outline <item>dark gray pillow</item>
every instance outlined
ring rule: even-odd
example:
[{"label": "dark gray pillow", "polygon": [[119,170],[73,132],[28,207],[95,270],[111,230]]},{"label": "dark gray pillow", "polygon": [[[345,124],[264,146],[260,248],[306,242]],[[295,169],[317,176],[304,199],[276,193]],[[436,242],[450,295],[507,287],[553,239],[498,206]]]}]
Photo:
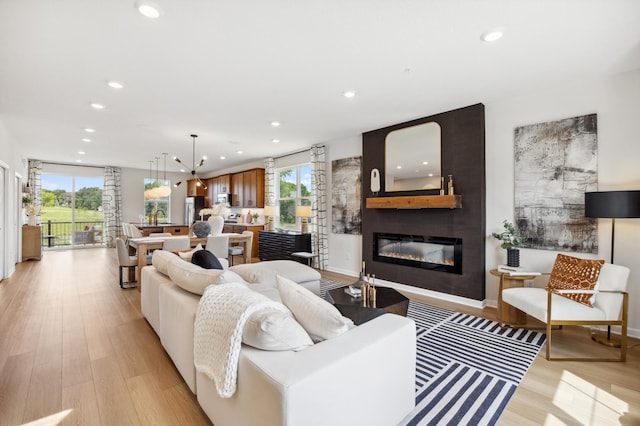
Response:
[{"label": "dark gray pillow", "polygon": [[199,250],[193,253],[191,261],[192,263],[205,269],[224,269],[217,257],[211,252],[205,249],[203,250]]}]

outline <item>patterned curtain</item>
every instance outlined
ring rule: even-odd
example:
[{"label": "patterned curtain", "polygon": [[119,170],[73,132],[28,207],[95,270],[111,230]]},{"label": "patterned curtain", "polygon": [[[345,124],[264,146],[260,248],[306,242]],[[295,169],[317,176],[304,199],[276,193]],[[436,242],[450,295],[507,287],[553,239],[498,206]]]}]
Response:
[{"label": "patterned curtain", "polygon": [[276,186],[275,173],[275,162],[274,158],[268,158],[264,160],[265,166],[265,206],[267,205],[274,206],[276,202],[276,197],[275,190]]},{"label": "patterned curtain", "polygon": [[32,203],[38,212],[41,211],[42,206],[41,185],[42,161],[30,159],[28,162],[28,181],[33,199]]},{"label": "patterned curtain", "polygon": [[312,251],[318,255],[316,262],[316,267],[321,270],[325,270],[328,265],[328,241],[327,218],[327,197],[326,174],[325,147],[323,146],[315,145],[311,147],[311,154],[312,176],[311,180],[312,192],[312,210],[313,218],[311,226],[312,238]]},{"label": "patterned curtain", "polygon": [[107,247],[115,247],[115,242],[117,237],[122,237],[122,229],[121,225],[122,219],[122,201],[120,181],[121,177],[121,172],[120,168],[112,167],[105,167],[104,174],[104,186],[102,204],[105,225],[104,236]]}]

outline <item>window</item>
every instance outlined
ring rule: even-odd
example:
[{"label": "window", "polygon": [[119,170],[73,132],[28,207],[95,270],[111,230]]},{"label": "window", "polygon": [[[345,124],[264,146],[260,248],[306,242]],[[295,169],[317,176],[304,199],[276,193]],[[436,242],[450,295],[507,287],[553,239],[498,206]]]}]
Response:
[{"label": "window", "polygon": [[[104,244],[103,237],[104,221],[102,209],[102,195],[104,184],[104,180],[99,169],[76,169],[78,174],[56,174],[57,170],[54,166],[46,165],[53,170],[43,170],[41,177],[41,194],[42,206],[40,219],[45,247],[50,248],[62,246],[92,246]],[[74,169],[64,170],[73,173]]]},{"label": "window", "polygon": [[164,181],[148,179],[144,178],[144,217],[140,217],[141,222],[155,223],[157,217],[157,223],[166,223],[170,222],[171,188],[169,181]]},{"label": "window", "polygon": [[278,194],[277,203],[279,205],[280,215],[276,221],[276,225],[283,229],[296,230],[300,230],[300,219],[295,217],[295,210],[296,206],[301,205],[311,206],[311,174],[312,170],[310,162],[302,165],[289,167],[280,169],[276,169],[277,183],[276,194]]}]

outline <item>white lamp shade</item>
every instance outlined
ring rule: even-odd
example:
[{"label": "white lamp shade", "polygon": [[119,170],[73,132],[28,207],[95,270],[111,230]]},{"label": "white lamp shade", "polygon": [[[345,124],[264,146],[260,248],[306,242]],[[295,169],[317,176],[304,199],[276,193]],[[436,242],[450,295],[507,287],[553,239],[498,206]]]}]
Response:
[{"label": "white lamp shade", "polygon": [[296,206],[295,216],[297,217],[301,217],[308,218],[312,216],[312,211],[311,206]]},{"label": "white lamp shade", "polygon": [[276,206],[270,206],[268,205],[264,207],[263,215],[268,217],[277,216],[278,214],[278,207]]}]

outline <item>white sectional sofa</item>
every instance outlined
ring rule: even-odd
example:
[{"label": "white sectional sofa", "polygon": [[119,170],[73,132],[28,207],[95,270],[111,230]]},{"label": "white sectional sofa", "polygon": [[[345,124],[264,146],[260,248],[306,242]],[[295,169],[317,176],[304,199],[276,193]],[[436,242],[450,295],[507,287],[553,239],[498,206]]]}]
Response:
[{"label": "white sectional sofa", "polygon": [[217,393],[215,383],[205,375],[196,371],[194,364],[194,323],[201,295],[208,285],[229,282],[245,282],[252,289],[280,302],[275,275],[282,275],[319,295],[320,273],[306,266],[293,261],[273,261],[234,266],[226,270],[205,270],[168,252],[155,251],[152,265],[143,268],[141,278],[142,313],[159,336],[161,343],[205,412],[216,426],[269,425],[395,425],[413,408],[415,399],[415,359],[416,352],[415,325],[412,320],[395,315],[387,314],[354,328],[337,337],[317,343],[300,351],[268,351],[242,345],[239,357],[236,392],[231,398],[221,398]]}]

